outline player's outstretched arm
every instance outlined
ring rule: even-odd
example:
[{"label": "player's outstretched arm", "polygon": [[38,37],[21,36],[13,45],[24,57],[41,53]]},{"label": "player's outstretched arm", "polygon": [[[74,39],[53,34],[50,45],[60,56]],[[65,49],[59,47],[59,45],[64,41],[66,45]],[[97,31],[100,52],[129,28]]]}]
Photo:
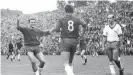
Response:
[{"label": "player's outstretched arm", "polygon": [[61,21],[59,20],[56,25],[55,27],[50,30],[50,33],[59,32],[61,27]]},{"label": "player's outstretched arm", "polygon": [[50,33],[48,30],[44,31],[37,29],[36,30],[37,32],[40,37],[46,36],[51,34]]},{"label": "player's outstretched arm", "polygon": [[50,33],[47,29],[46,31],[42,31],[42,35],[45,36],[50,35]]},{"label": "player's outstretched arm", "polygon": [[53,28],[48,32],[52,33],[56,32],[56,28]]}]

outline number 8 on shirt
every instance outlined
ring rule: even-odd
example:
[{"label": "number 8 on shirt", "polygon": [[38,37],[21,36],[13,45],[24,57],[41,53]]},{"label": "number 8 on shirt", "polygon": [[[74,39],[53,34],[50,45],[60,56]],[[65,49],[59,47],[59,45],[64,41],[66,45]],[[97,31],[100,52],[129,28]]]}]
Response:
[{"label": "number 8 on shirt", "polygon": [[68,23],[68,29],[69,31],[73,31],[74,29],[74,25],[73,27],[74,23],[72,20],[69,20]]}]

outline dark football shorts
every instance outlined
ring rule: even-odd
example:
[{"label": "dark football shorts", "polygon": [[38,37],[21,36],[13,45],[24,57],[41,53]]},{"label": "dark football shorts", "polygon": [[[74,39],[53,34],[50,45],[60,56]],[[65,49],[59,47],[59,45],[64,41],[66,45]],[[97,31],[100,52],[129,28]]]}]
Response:
[{"label": "dark football shorts", "polygon": [[20,49],[16,49],[16,54],[15,52],[16,56],[18,54],[20,54]]},{"label": "dark football shorts", "polygon": [[8,54],[8,55],[12,55],[14,50],[13,49],[9,49]]},{"label": "dark football shorts", "polygon": [[82,50],[86,50],[86,44],[84,43],[80,43],[80,48],[81,52]]},{"label": "dark football shorts", "polygon": [[25,46],[25,49],[27,53],[29,52],[33,52],[34,54],[35,55],[41,52],[40,47],[38,46]]},{"label": "dark football shorts", "polygon": [[12,52],[8,52],[8,55],[12,55],[13,54],[13,50]]},{"label": "dark football shorts", "polygon": [[14,50],[13,49],[9,49],[9,52],[13,52]]},{"label": "dark football shorts", "polygon": [[78,42],[76,38],[61,38],[60,47],[61,52],[62,51],[71,52],[76,52],[76,50]]},{"label": "dark football shorts", "polygon": [[110,61],[117,60],[118,60],[118,57],[120,57],[120,51],[119,46],[119,42],[115,41],[116,42],[107,42],[105,47],[106,51],[107,54]]}]

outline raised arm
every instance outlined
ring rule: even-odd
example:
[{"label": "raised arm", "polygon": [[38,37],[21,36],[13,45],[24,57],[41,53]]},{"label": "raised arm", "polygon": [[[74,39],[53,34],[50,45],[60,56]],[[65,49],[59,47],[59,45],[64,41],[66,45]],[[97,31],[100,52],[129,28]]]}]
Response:
[{"label": "raised arm", "polygon": [[17,29],[20,30],[23,28],[20,26],[20,15],[18,13],[17,24]]}]

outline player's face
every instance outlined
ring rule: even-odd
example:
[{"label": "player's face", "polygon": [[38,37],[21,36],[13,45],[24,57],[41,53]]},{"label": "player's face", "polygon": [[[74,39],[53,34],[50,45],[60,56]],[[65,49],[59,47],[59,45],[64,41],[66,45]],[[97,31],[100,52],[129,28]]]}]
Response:
[{"label": "player's face", "polygon": [[22,40],[21,38],[20,42],[24,41]]},{"label": "player's face", "polygon": [[112,25],[114,20],[112,19],[114,18],[108,18],[109,25],[110,23]]},{"label": "player's face", "polygon": [[36,25],[36,20],[30,20],[29,25],[30,23],[30,27],[35,27]]}]

